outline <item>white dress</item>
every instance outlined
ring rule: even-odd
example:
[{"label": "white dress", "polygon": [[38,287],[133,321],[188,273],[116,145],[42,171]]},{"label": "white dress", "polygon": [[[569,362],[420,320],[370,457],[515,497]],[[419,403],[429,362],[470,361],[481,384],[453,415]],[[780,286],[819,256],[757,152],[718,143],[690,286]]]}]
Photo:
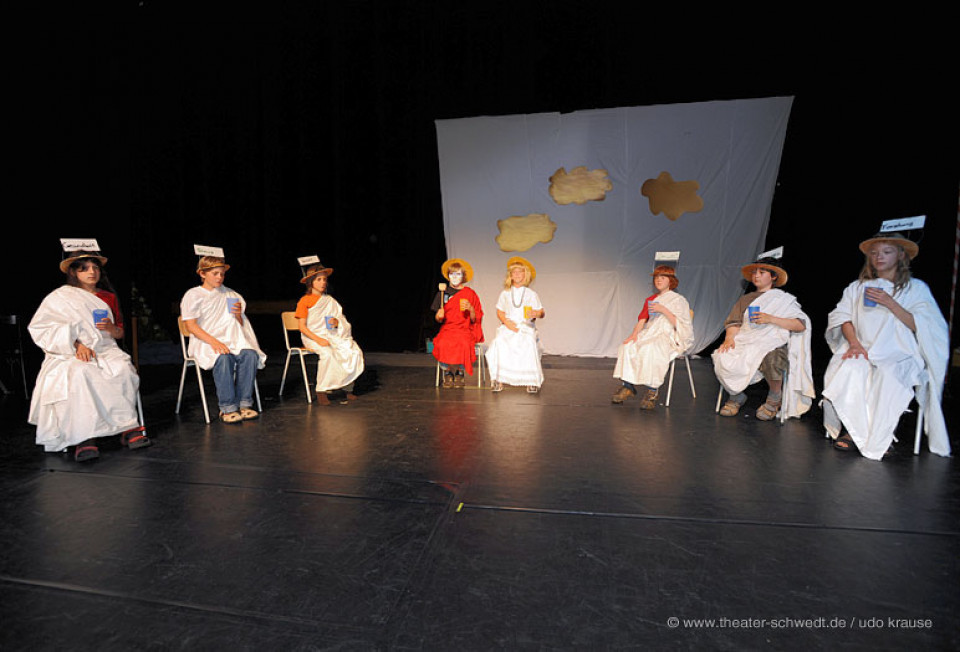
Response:
[{"label": "white dress", "polygon": [[[915,318],[916,334],[884,306],[866,307],[863,303],[864,287],[879,287],[893,295],[893,284],[884,278],[864,282],[856,281],[847,286],[838,304],[828,317],[826,338],[833,354],[825,373],[823,396],[824,424],[829,436],[836,438],[844,425],[862,455],[879,461],[895,439],[894,432],[901,416],[915,395],[925,412],[925,422],[929,451],[949,457],[951,449],[940,402],[949,354],[947,324],[926,284],[914,278],[893,298]],[[851,322],[856,329],[857,337],[868,353],[868,358],[841,358],[850,347],[840,331],[844,322]]]},{"label": "white dress", "polygon": [[712,355],[716,376],[725,390],[731,394],[738,394],[751,384],[758,382],[763,378],[759,368],[766,354],[783,345],[788,344],[789,369],[786,386],[782,389],[784,414],[789,418],[799,417],[810,409],[816,395],[812,377],[811,350],[811,322],[793,295],[778,289],[770,289],[754,299],[751,305],[759,307],[760,311],[777,317],[801,319],[807,327],[801,332],[792,332],[772,324],[757,324],[749,321],[748,310],[744,311],[742,324],[734,340],[735,347],[721,353],[718,348]]},{"label": "white dress", "polygon": [[[331,346],[322,346],[306,336],[302,336],[303,345],[318,354],[318,370],[316,392],[322,392],[343,388],[351,384],[363,373],[365,366],[362,350],[352,337],[352,328],[348,320],[344,317],[341,305],[329,295],[325,294],[308,310],[306,324],[308,329],[315,334],[327,340]],[[327,318],[335,318],[339,325],[332,330],[327,327]]]},{"label": "white dress", "polygon": [[[227,299],[238,299],[242,305],[246,305],[241,295],[225,286],[209,290],[201,286],[196,286],[185,293],[181,301],[181,319],[186,320],[195,319],[199,327],[228,347],[231,354],[237,355],[244,349],[254,350],[259,356],[258,368],[263,370],[267,356],[260,348],[251,324],[246,315],[242,314],[242,323],[229,311]],[[211,370],[219,357],[210,345],[195,337],[189,337],[188,355],[197,359],[202,369]]]},{"label": "white dress", "polygon": [[495,338],[485,354],[491,380],[507,384],[521,386],[541,386],[544,379],[541,366],[541,354],[538,334],[534,320],[526,317],[532,311],[538,311],[543,308],[538,294],[528,287],[513,288],[501,292],[496,307],[518,326],[518,331],[514,332],[502,324],[497,329]]},{"label": "white dress", "polygon": [[671,361],[682,354],[693,345],[694,337],[689,305],[684,297],[671,290],[657,296],[656,302],[666,308],[676,316],[676,324],[671,324],[668,318],[653,312],[636,339],[619,347],[616,365],[613,376],[634,385],[641,385],[656,388],[662,385]]},{"label": "white dress", "polygon": [[[113,337],[95,327],[92,310],[108,310],[110,321],[116,321],[107,304],[95,295],[83,289],[65,285],[48,295],[39,306],[28,327],[32,339],[45,353],[32,398],[28,421],[37,427],[36,442],[49,452],[60,451],[89,439],[117,434],[138,426],[137,396],[139,379],[128,355],[120,349]],[[97,354],[89,363],[77,359],[74,342],[78,340]]]}]

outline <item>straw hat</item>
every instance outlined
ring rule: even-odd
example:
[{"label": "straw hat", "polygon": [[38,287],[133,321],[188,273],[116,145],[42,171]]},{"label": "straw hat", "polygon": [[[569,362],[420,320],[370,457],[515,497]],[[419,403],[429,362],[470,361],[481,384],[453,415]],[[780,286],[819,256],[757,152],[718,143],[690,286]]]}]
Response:
[{"label": "straw hat", "polygon": [[865,255],[869,255],[869,250],[872,245],[879,242],[889,242],[902,247],[911,260],[917,256],[919,252],[919,246],[912,241],[907,239],[904,235],[898,232],[891,232],[889,233],[878,233],[859,244],[859,248]]},{"label": "straw hat", "polygon": [[786,284],[788,279],[788,273],[779,264],[779,259],[771,258],[761,258],[756,261],[743,267],[741,271],[744,279],[751,282],[753,273],[757,268],[769,270],[778,276],[774,282],[774,287],[780,287]]},{"label": "straw hat", "polygon": [[473,277],[473,270],[469,263],[459,258],[453,258],[444,262],[441,267],[441,275],[449,281],[449,268],[455,264],[459,264],[463,270],[465,282],[470,282]]},{"label": "straw hat", "polygon": [[101,267],[106,264],[108,259],[99,254],[99,252],[79,251],[73,253],[73,255],[62,260],[60,264],[60,271],[66,274],[71,264],[77,260],[91,258],[99,261]]},{"label": "straw hat", "polygon": [[513,256],[507,262],[508,269],[515,265],[521,265],[529,269],[531,282],[536,278],[536,270],[532,263],[531,263],[522,257],[518,256]]},{"label": "straw hat", "polygon": [[321,262],[310,266],[304,271],[304,277],[299,281],[303,284],[309,284],[315,276],[322,274],[326,276],[330,276],[333,273],[334,269],[323,266]]}]

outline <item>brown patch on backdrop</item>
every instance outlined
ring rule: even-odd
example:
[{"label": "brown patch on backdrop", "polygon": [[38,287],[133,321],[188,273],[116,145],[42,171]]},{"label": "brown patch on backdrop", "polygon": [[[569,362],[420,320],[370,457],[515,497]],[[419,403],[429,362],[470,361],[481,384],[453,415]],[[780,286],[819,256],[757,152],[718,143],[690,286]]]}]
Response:
[{"label": "brown patch on backdrop", "polygon": [[518,251],[526,251],[541,242],[545,243],[552,240],[557,227],[556,223],[552,222],[547,214],[538,214],[534,213],[523,216],[512,216],[507,219],[498,220],[497,224],[500,232],[496,239],[501,250],[505,252]]},{"label": "brown patch on backdrop", "polygon": [[650,179],[644,182],[641,188],[641,194],[649,199],[650,210],[655,215],[662,213],[672,221],[677,220],[682,214],[690,212],[699,212],[704,206],[703,199],[695,194],[699,188],[699,183],[695,181],[674,181],[670,174],[664,171],[660,173],[656,179]]}]

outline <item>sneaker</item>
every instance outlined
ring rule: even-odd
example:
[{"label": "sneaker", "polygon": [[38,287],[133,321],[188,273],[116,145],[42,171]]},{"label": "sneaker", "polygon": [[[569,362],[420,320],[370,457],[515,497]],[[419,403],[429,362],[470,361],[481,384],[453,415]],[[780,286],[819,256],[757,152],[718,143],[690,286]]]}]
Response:
[{"label": "sneaker", "polygon": [[637,393],[630,388],[624,385],[622,385],[618,390],[611,398],[611,402],[614,404],[621,404],[628,398],[633,396]]},{"label": "sneaker", "polygon": [[538,393],[539,392],[539,388],[540,387],[531,385],[532,386],[527,386],[527,393],[534,394]]},{"label": "sneaker", "polygon": [[453,386],[456,388],[465,388],[465,377],[463,373],[459,373],[454,376]]},{"label": "sneaker", "polygon": [[491,391],[494,392],[500,392],[503,390],[503,386],[501,382],[499,381],[492,381],[491,384]]},{"label": "sneaker", "polygon": [[442,384],[443,388],[450,388],[454,387],[454,376],[452,373],[444,371],[443,374],[443,380]]}]

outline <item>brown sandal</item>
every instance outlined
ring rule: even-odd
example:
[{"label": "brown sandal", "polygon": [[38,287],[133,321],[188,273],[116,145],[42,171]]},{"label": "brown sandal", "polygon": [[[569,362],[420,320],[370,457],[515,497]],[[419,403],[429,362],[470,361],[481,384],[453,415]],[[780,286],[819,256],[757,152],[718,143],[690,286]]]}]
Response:
[{"label": "brown sandal", "polygon": [[75,461],[80,462],[90,461],[99,457],[99,450],[92,440],[87,440],[75,446],[74,455]]},{"label": "brown sandal", "polygon": [[756,414],[756,419],[763,421],[769,421],[774,419],[778,414],[781,407],[782,401],[774,403],[768,400],[758,408]]},{"label": "brown sandal", "polygon": [[732,400],[728,400],[721,409],[719,413],[722,416],[736,416],[739,412],[742,406],[742,405]]},{"label": "brown sandal", "polygon": [[151,440],[145,435],[145,427],[142,426],[126,431],[121,434],[121,444],[132,450],[147,447],[152,444]]}]

